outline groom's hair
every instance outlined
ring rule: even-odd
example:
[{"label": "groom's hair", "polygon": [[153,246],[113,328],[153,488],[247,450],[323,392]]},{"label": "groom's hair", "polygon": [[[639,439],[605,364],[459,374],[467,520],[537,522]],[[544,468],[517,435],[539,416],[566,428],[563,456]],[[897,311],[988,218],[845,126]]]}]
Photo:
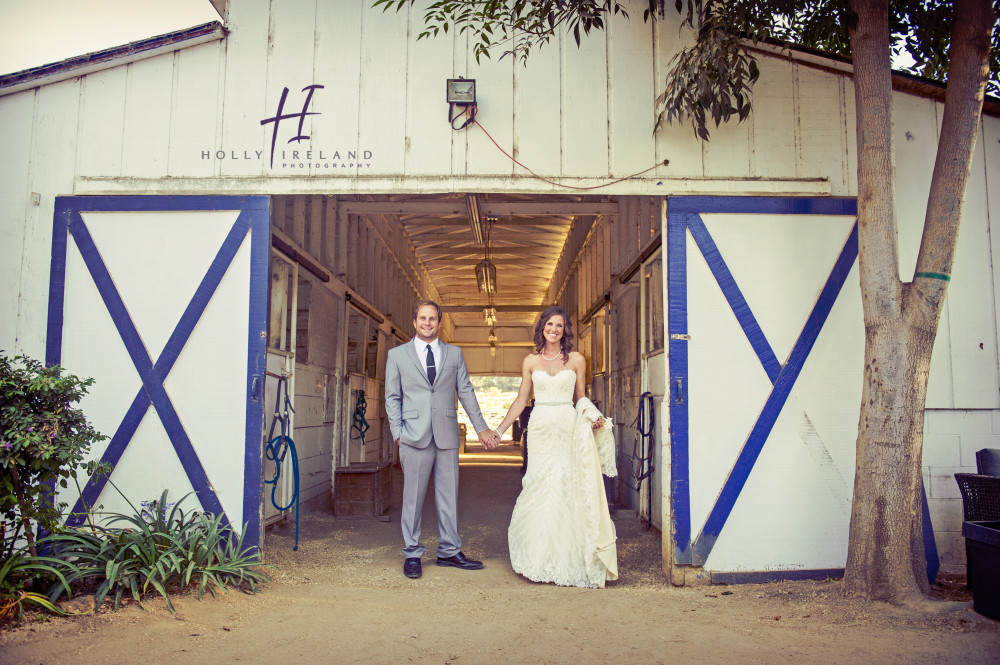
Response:
[{"label": "groom's hair", "polygon": [[413,320],[416,322],[420,309],[426,306],[432,306],[436,309],[438,320],[441,323],[443,316],[442,308],[434,301],[430,300],[423,300],[416,305],[413,311]]}]

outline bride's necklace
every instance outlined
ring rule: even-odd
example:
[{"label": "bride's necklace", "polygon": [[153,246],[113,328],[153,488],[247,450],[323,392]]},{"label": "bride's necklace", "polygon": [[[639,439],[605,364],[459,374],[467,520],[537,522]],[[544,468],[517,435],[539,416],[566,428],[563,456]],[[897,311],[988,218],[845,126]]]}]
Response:
[{"label": "bride's necklace", "polygon": [[556,353],[556,355],[551,358],[545,356],[543,351],[540,352],[541,357],[547,361],[551,361],[555,360],[560,357],[562,353],[561,350],[560,351]]}]

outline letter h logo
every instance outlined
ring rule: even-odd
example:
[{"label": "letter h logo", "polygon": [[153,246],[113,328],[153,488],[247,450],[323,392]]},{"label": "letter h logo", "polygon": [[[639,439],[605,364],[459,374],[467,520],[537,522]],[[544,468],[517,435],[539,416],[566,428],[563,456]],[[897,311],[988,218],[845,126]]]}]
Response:
[{"label": "letter h logo", "polygon": [[315,90],[324,88],[324,85],[313,85],[303,87],[302,91],[307,93],[301,112],[295,113],[283,114],[284,107],[289,91],[287,87],[283,88],[276,115],[265,119],[260,122],[262,126],[273,122],[272,143],[270,158],[270,164],[273,169],[273,159],[280,121],[298,117],[298,134],[287,141],[289,143],[311,138],[303,133],[304,123],[307,116],[320,114],[317,112],[308,112],[308,108]]}]

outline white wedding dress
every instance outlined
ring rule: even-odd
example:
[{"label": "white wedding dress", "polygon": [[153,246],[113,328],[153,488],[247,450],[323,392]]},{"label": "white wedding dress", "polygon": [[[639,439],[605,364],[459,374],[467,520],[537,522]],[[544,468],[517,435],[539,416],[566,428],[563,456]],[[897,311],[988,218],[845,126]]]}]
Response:
[{"label": "white wedding dress", "polygon": [[569,368],[553,375],[539,369],[532,373],[535,401],[528,425],[529,463],[522,481],[522,490],[514,508],[508,533],[510,559],[514,570],[530,580],[568,586],[600,588],[608,580],[617,579],[617,567],[614,526],[610,518],[601,471],[601,464],[589,420],[584,419],[583,404],[589,405],[591,420],[598,412],[586,398],[580,399],[581,414],[572,402],[577,375]]}]

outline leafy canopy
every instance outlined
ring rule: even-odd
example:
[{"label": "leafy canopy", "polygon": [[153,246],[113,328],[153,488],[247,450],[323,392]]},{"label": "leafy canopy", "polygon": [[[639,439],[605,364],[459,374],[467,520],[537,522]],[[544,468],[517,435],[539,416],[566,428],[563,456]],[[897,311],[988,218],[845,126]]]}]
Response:
[{"label": "leafy canopy", "polygon": [[[656,100],[657,126],[690,120],[696,134],[707,141],[710,121],[716,126],[731,119],[745,120],[751,110],[751,89],[759,74],[754,52],[745,47],[763,43],[803,46],[850,58],[849,28],[857,21],[845,0],[675,0],[674,7],[682,17],[682,27],[690,28],[697,40],[679,51],[668,65],[663,90]],[[609,19],[617,15],[629,19],[625,4],[612,0],[439,0],[428,5],[423,16],[426,28],[418,36],[418,41],[445,32],[472,33],[475,61],[499,51],[501,59],[509,54],[526,62],[533,49],[540,49],[562,30],[572,35],[577,45],[593,30],[604,30]],[[946,81],[954,5],[951,0],[889,0],[890,43],[897,69],[940,82]],[[1000,95],[1000,30],[992,34],[988,94]],[[375,0],[373,6],[400,11],[414,0]],[[642,17],[646,22],[659,16],[660,0],[649,0]],[[1000,15],[1000,0],[994,0],[994,11]]]}]

